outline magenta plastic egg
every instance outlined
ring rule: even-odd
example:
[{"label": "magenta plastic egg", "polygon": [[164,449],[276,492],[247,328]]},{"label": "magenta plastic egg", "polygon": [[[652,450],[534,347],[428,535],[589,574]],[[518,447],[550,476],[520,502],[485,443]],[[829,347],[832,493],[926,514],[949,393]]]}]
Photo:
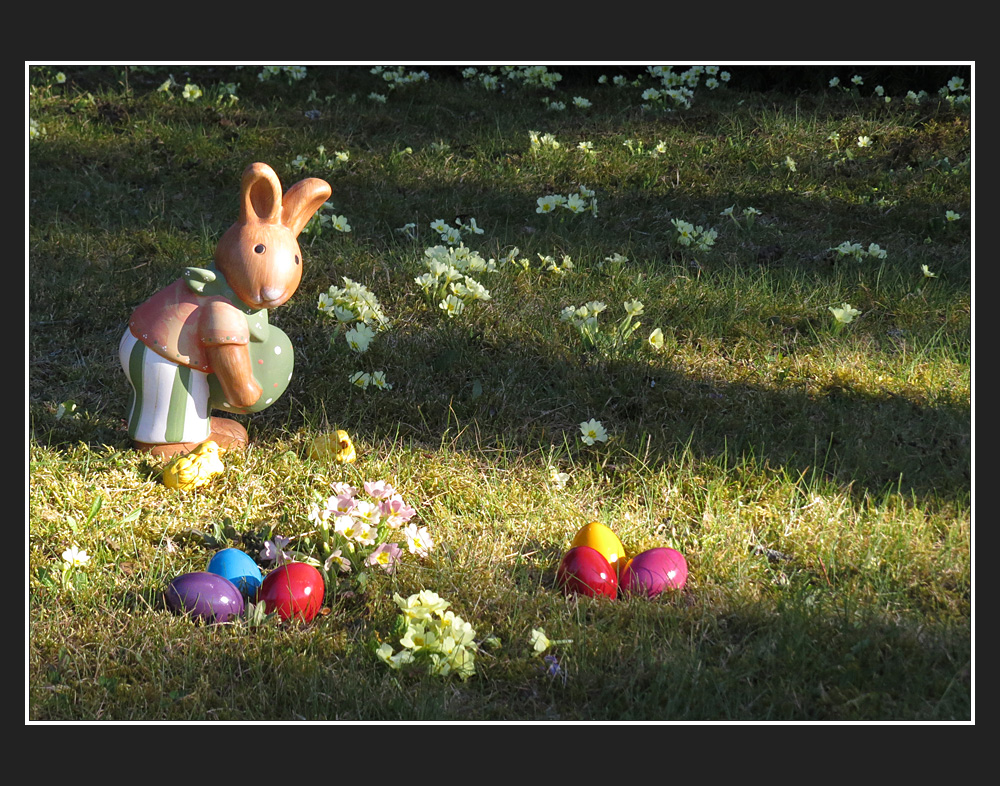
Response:
[{"label": "magenta plastic egg", "polygon": [[620,575],[620,585],[623,592],[627,593],[652,597],[668,589],[679,589],[683,587],[688,575],[687,563],[683,555],[672,548],[660,547],[641,552],[626,563]]},{"label": "magenta plastic egg", "polygon": [[321,608],[325,590],[323,577],[315,567],[304,563],[290,563],[274,570],[263,579],[258,595],[258,602],[263,602],[268,613],[277,612],[283,621],[297,618],[308,623],[314,618]]},{"label": "magenta plastic egg", "polygon": [[236,548],[226,548],[216,553],[210,561],[207,568],[208,572],[222,576],[232,582],[241,592],[245,597],[254,598],[263,581],[263,575],[257,563],[246,553]]},{"label": "magenta plastic egg", "polygon": [[207,572],[195,572],[178,576],[169,583],[165,593],[166,604],[175,612],[186,613],[208,622],[225,622],[242,614],[245,608],[244,598],[236,586],[229,580],[216,574]]},{"label": "magenta plastic egg", "polygon": [[564,556],[557,571],[557,582],[567,594],[576,593],[593,597],[606,596],[613,599],[617,596],[618,578],[615,570],[601,553],[595,549],[587,546],[577,546],[568,550]]}]

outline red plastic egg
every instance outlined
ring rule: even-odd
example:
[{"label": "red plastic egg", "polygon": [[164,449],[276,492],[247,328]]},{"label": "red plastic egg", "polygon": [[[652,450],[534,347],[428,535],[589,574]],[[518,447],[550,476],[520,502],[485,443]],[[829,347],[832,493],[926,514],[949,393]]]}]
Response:
[{"label": "red plastic egg", "polygon": [[258,593],[258,602],[263,602],[268,613],[277,612],[283,620],[298,618],[305,622],[310,622],[321,609],[325,588],[323,577],[315,567],[304,563],[290,563],[274,570],[265,577]]},{"label": "red plastic egg", "polygon": [[672,548],[660,547],[647,550],[633,557],[623,568],[620,578],[622,592],[653,597],[668,589],[679,589],[683,587],[688,575],[687,563],[683,555]]},{"label": "red plastic egg", "polygon": [[587,546],[577,546],[567,550],[557,571],[557,582],[566,593],[578,593],[593,597],[606,596],[613,599],[617,596],[618,578],[615,570],[601,553],[595,549]]},{"label": "red plastic egg", "polygon": [[239,616],[245,611],[244,599],[238,588],[229,580],[216,574],[205,572],[195,572],[178,576],[169,583],[165,593],[166,604],[174,611],[180,613],[187,613],[206,622],[227,622],[230,618]]}]

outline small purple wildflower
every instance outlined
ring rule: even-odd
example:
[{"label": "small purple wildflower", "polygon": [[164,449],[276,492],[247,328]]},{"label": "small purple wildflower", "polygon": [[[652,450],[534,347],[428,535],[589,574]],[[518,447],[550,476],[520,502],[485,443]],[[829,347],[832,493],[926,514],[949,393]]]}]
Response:
[{"label": "small purple wildflower", "polygon": [[546,673],[552,678],[561,677],[564,685],[567,679],[566,675],[561,668],[558,659],[555,655],[547,655],[543,657],[546,664]]}]

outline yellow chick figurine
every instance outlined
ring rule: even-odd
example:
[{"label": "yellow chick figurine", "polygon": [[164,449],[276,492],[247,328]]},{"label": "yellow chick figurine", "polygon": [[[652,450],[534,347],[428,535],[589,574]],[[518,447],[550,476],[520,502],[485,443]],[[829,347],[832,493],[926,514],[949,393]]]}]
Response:
[{"label": "yellow chick figurine", "polygon": [[343,430],[337,430],[335,434],[324,434],[315,438],[310,447],[310,457],[314,460],[332,460],[338,463],[353,463],[356,459],[356,450],[347,432]]},{"label": "yellow chick figurine", "polygon": [[215,441],[209,440],[202,443],[186,454],[178,456],[171,460],[164,469],[162,477],[164,484],[169,488],[188,490],[196,488],[206,484],[216,475],[221,474],[225,469],[219,455],[221,450]]}]

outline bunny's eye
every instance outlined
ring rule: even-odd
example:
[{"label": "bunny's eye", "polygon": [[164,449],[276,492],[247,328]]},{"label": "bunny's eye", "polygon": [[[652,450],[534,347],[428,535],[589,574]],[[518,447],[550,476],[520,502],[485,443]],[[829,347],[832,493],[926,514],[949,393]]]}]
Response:
[{"label": "bunny's eye", "polygon": [[266,249],[264,244],[257,244],[254,248],[254,252],[258,254],[262,254],[264,253]]},{"label": "bunny's eye", "polygon": [[300,264],[300,260],[298,255],[295,255],[294,257],[294,261],[296,265],[299,265]]}]

